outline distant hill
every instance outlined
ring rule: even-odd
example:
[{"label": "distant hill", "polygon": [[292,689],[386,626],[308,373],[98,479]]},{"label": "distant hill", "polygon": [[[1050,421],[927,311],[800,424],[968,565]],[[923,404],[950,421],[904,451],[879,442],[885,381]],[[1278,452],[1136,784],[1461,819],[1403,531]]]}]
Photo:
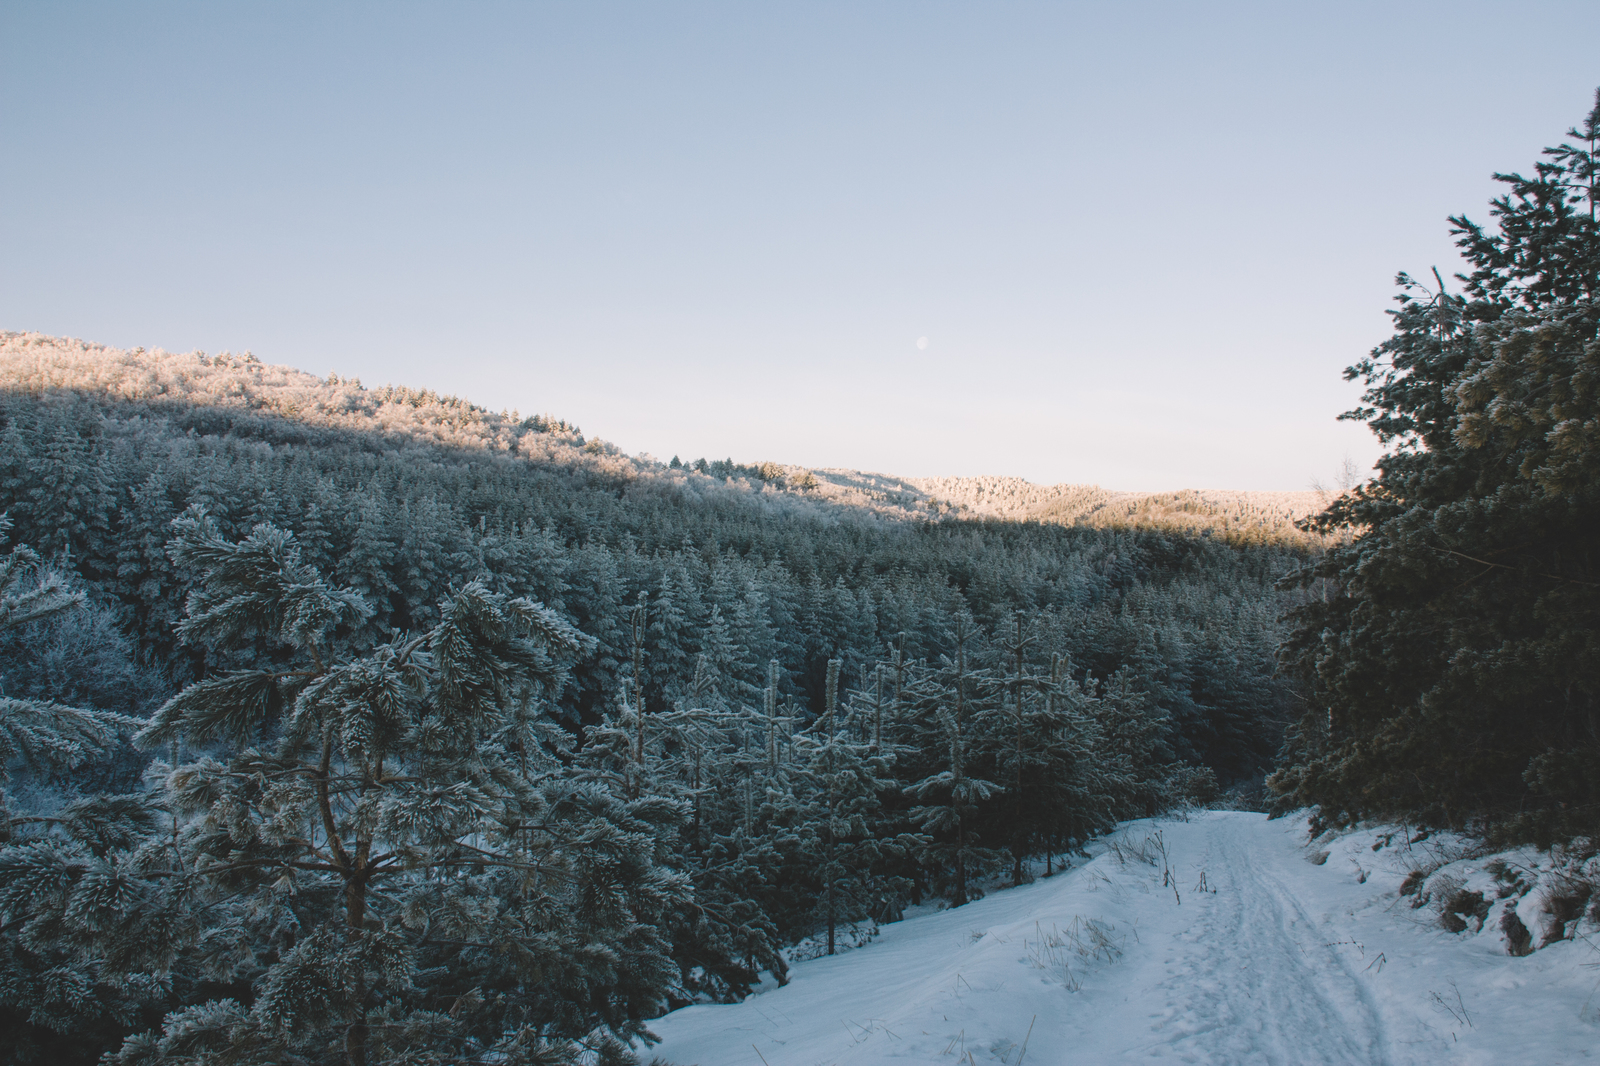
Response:
[{"label": "distant hill", "polygon": [[1310,542],[1315,539],[1295,529],[1294,523],[1323,509],[1330,500],[1324,492],[1258,492],[1192,489],[1158,493],[1119,491],[1092,485],[1064,484],[1041,486],[1013,476],[906,478],[836,469],[811,471],[820,484],[819,493],[840,503],[871,507],[885,512],[920,513],[1100,527],[1157,529],[1192,534],[1219,534],[1234,539],[1285,539]]},{"label": "distant hill", "polygon": [[357,379],[324,378],[287,367],[265,364],[252,355],[117,348],[36,333],[0,332],[0,385],[25,392],[65,390],[160,406],[241,408],[289,419],[311,428],[382,434],[398,446],[478,450],[547,465],[584,469],[607,477],[672,482],[696,494],[727,491],[759,493],[781,508],[842,507],[900,519],[973,518],[1107,528],[1153,529],[1191,535],[1217,535],[1233,542],[1275,541],[1313,547],[1320,539],[1298,531],[1293,523],[1324,508],[1329,500],[1325,493],[1194,490],[1154,493],[1109,490],[1095,485],[1037,485],[1019,478],[1001,476],[912,478],[844,469],[817,469],[768,461],[745,464],[727,460],[676,467],[627,454],[603,439],[585,437],[578,427],[553,416],[492,411],[454,396],[399,385],[365,386]]}]

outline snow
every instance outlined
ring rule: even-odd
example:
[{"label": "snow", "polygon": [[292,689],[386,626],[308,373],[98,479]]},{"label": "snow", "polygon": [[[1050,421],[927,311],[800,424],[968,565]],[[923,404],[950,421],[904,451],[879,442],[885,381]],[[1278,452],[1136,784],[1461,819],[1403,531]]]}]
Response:
[{"label": "snow", "polygon": [[[1141,1061],[1207,1064],[1564,1064],[1600,1059],[1600,951],[1584,936],[1555,942],[1525,957],[1510,956],[1498,920],[1506,908],[1518,908],[1538,942],[1538,892],[1496,900],[1487,919],[1456,935],[1442,929],[1435,905],[1411,906],[1436,880],[1442,888],[1493,880],[1471,861],[1446,864],[1448,841],[1413,848],[1399,830],[1370,829],[1307,846],[1306,822],[1239,812],[1199,812],[1185,819],[1133,822],[1091,849],[1094,858],[1071,871],[968,904],[885,926],[871,943],[848,953],[796,964],[790,982],[734,1005],[689,1006],[652,1023],[663,1042],[642,1057],[683,1066],[862,1066],[879,1063],[1078,1064]],[[1399,894],[1408,873],[1436,868],[1420,896]]]}]

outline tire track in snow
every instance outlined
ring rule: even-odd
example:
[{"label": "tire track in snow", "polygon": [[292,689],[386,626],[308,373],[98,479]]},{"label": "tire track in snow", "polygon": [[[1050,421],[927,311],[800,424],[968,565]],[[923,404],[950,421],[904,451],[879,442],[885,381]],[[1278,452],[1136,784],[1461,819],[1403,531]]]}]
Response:
[{"label": "tire track in snow", "polygon": [[1197,1063],[1308,1066],[1389,1065],[1390,1057],[1382,1020],[1364,980],[1352,973],[1299,904],[1269,871],[1273,857],[1254,855],[1241,839],[1237,820],[1214,820],[1205,826],[1205,850],[1189,861],[1205,873],[1215,893],[1188,897],[1203,910],[1199,918],[1165,947],[1168,978],[1162,984],[1170,1006],[1159,1014],[1155,1031],[1161,1038],[1138,1049],[1145,1056]]},{"label": "tire track in snow", "polygon": [[[1088,1066],[1133,1062],[1191,1063],[1197,1066],[1385,1066],[1517,1059],[1463,1059],[1428,1030],[1414,1047],[1405,1037],[1418,997],[1394,999],[1397,969],[1376,980],[1344,945],[1357,933],[1336,899],[1368,899],[1358,893],[1329,894],[1325,872],[1304,865],[1305,853],[1279,824],[1250,813],[1200,813],[1187,822],[1137,822],[1125,827],[1127,839],[1162,831],[1183,899],[1179,906],[1155,869],[1136,860],[1117,862],[1111,850],[1059,877],[994,894],[968,905],[887,926],[879,942],[841,956],[796,964],[790,984],[731,1006],[692,1006],[660,1020],[662,1060],[684,1066],[869,1066],[966,1062],[1015,1064],[1027,1039],[1026,1066]],[[1088,921],[1101,923],[1124,949],[1117,958],[1085,963],[1068,933]],[[1057,971],[1058,954],[1070,962],[1075,981],[1065,984]],[[1215,893],[1195,890],[1202,869]],[[1390,996],[1380,1002],[1372,988],[1388,987]]]}]

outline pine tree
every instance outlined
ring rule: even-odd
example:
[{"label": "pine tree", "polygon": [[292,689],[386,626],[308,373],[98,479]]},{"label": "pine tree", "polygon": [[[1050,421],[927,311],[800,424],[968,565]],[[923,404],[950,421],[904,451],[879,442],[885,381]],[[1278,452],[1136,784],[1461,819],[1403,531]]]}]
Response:
[{"label": "pine tree", "polygon": [[840,884],[846,871],[840,860],[841,846],[854,836],[867,836],[864,824],[848,816],[841,808],[853,782],[842,781],[839,771],[847,756],[838,743],[836,718],[840,661],[836,659],[827,663],[824,705],[810,735],[802,737],[799,754],[801,780],[807,785],[815,812],[809,820],[820,824],[812,843],[820,866],[818,876],[822,886],[820,907],[826,931],[826,954],[834,955],[836,930],[843,895],[849,890]]},{"label": "pine tree", "polygon": [[988,678],[969,664],[969,644],[977,635],[971,616],[963,613],[956,617],[951,638],[952,656],[941,658],[942,670],[925,672],[906,697],[912,713],[934,729],[924,732],[924,740],[932,743],[933,764],[938,768],[903,789],[922,804],[909,813],[931,840],[920,849],[921,856],[951,871],[951,906],[962,906],[973,897],[968,878],[999,857],[995,850],[982,846],[975,828],[981,804],[1002,790],[1000,786],[974,775],[969,766],[974,746],[975,720],[984,707],[979,688]]},{"label": "pine tree", "polygon": [[642,632],[643,649],[647,662],[642,676],[647,702],[668,708],[680,696],[682,686],[689,681],[696,645],[691,614],[694,604],[685,593],[681,576],[675,578],[672,569],[663,572],[655,595],[646,601],[647,626]]},{"label": "pine tree", "polygon": [[91,443],[84,436],[95,434],[99,427],[73,425],[73,410],[64,406],[49,407],[37,428],[40,438],[29,461],[28,518],[39,547],[53,558],[60,554],[99,555],[93,540],[105,531],[112,504],[111,491]]},{"label": "pine tree", "polygon": [[[138,725],[138,719],[105,710],[72,706],[48,697],[0,695],[0,985],[0,1056],[17,1064],[94,1051],[79,1042],[108,1036],[159,992],[152,985],[117,980],[114,957],[83,954],[63,933],[59,916],[69,905],[97,922],[115,921],[115,909],[97,914],[95,892],[116,894],[118,857],[140,841],[152,823],[150,805],[140,796],[74,798],[58,809],[17,809],[8,793],[13,768],[37,780],[62,773],[108,750]],[[0,559],[0,632],[7,636],[84,611],[84,598],[24,544]],[[80,872],[65,882],[54,874],[63,866]],[[14,693],[28,688],[15,676],[6,679]],[[0,538],[11,528],[9,517],[0,514]]]},{"label": "pine tree", "polygon": [[781,940],[776,923],[760,903],[764,883],[772,879],[780,859],[754,824],[753,796],[741,795],[740,785],[749,786],[750,770],[764,761],[750,752],[745,728],[753,722],[747,709],[731,705],[723,691],[728,679],[707,652],[698,657],[694,679],[674,710],[652,716],[656,773],[652,788],[684,802],[691,809],[680,860],[695,888],[693,917],[675,926],[674,956],[683,973],[686,993],[726,1002],[746,996],[765,968],[786,981],[786,965],[778,950]]},{"label": "pine tree", "polygon": [[1113,769],[1112,788],[1123,817],[1152,817],[1174,805],[1184,803],[1204,791],[1204,779],[1177,759],[1169,744],[1173,729],[1170,717],[1155,706],[1130,669],[1122,668],[1097,687],[1093,705],[1102,739],[1103,764]]},{"label": "pine tree", "polygon": [[1038,637],[1028,631],[1021,612],[1013,616],[1013,633],[999,644],[1010,666],[1000,703],[988,711],[990,727],[984,740],[993,748],[990,758],[1008,793],[994,813],[1005,812],[1002,820],[1009,831],[1013,886],[1025,881],[1024,862],[1036,850],[1036,842],[1045,841],[1065,830],[1069,835],[1086,836],[1076,824],[1102,822],[1109,798],[1083,778],[1088,777],[1092,742],[1085,732],[1086,718],[1068,713],[1076,686],[1062,685],[1062,657],[1054,657],[1051,676],[1034,676],[1027,668],[1027,653]]},{"label": "pine tree", "polygon": [[[631,666],[630,684],[632,720],[635,732],[634,760],[641,776],[647,774],[648,746],[648,732],[645,707],[645,685],[644,681],[645,645],[649,607],[645,594],[641,592],[638,602],[629,616],[629,658]],[[636,794],[639,786],[635,786]]]},{"label": "pine tree", "polygon": [[1119,817],[1145,812],[1128,810],[1118,785],[1137,772],[1130,759],[1111,751],[1103,726],[1100,704],[1073,675],[1070,657],[1054,652],[1048,682],[1041,685],[1041,731],[1048,741],[1030,760],[1034,787],[1041,797],[1042,814],[1034,817],[1035,831],[1046,848],[1047,874],[1050,869],[1050,850],[1060,850],[1064,842],[1082,842],[1110,828]]},{"label": "pine tree", "polygon": [[1541,842],[1600,835],[1600,650],[1594,529],[1600,524],[1600,440],[1593,415],[1600,401],[1600,226],[1596,213],[1600,142],[1600,97],[1569,143],[1546,150],[1533,175],[1496,174],[1508,191],[1492,202],[1493,231],[1460,216],[1450,222],[1469,269],[1453,294],[1436,274],[1432,287],[1402,275],[1392,337],[1346,372],[1366,385],[1364,406],[1346,416],[1365,422],[1390,449],[1372,480],[1336,500],[1311,528],[1355,534],[1295,578],[1304,587],[1326,582],[1334,594],[1298,608],[1284,662],[1308,689],[1309,707],[1293,736],[1289,765],[1270,782],[1290,805],[1314,804],[1330,825],[1374,815],[1452,827],[1478,826],[1507,837]]},{"label": "pine tree", "polygon": [[348,547],[338,560],[337,571],[339,579],[365,599],[372,624],[380,629],[388,627],[395,608],[390,595],[399,590],[390,573],[395,564],[397,544],[393,535],[393,525],[381,496],[366,494],[357,501],[353,532]]},{"label": "pine tree", "polygon": [[[137,724],[137,719],[108,711],[71,707],[48,699],[0,697],[0,785],[7,781],[10,767],[19,764],[36,773],[71,768],[93,755],[106,752],[119,736]],[[84,595],[70,588],[63,576],[44,567],[38,553],[21,544],[0,560],[0,631],[11,630],[83,607]],[[5,790],[0,787],[0,831],[9,839],[13,817]],[[0,514],[0,540],[12,525],[8,517]]]},{"label": "pine tree", "polygon": [[[270,658],[194,682],[160,709],[139,737],[158,749],[178,738],[194,750],[225,750],[172,769],[165,786],[177,834],[155,870],[185,902],[153,901],[144,918],[183,913],[187,924],[166,923],[168,955],[226,953],[213,967],[226,976],[255,973],[250,1001],[221,999],[169,1014],[161,1034],[129,1038],[118,1061],[149,1063],[320,1061],[330,1046],[351,1066],[435,1054],[472,1062],[568,1061],[580,1041],[614,1058],[627,1040],[647,1036],[642,1020],[659,1010],[677,975],[657,926],[686,899],[683,881],[654,865],[678,818],[671,808],[624,802],[599,784],[568,780],[555,760],[564,739],[537,708],[563,684],[566,663],[592,643],[542,606],[468,583],[441,602],[435,627],[376,646],[361,643],[369,606],[357,592],[330,585],[302,562],[293,536],[266,525],[231,544],[198,513],[181,520],[174,561],[202,577],[190,596],[179,636],[221,652],[253,652],[258,637],[276,651]],[[228,901],[253,900],[245,915]]]}]

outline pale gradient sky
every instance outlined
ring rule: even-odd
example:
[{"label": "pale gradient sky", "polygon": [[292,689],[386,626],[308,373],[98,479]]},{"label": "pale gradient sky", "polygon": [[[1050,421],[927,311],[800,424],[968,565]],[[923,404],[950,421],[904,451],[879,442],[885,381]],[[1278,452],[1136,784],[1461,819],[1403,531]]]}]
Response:
[{"label": "pale gradient sky", "polygon": [[1493,170],[1524,169],[1586,111],[1600,77],[1600,3],[588,4],[88,4],[0,2],[0,325],[127,346],[252,351],[266,361],[455,393],[492,407],[556,413],[632,452],[860,468],[909,475],[1006,474],[1125,488],[1295,489],[1334,478],[1346,453],[1364,467],[1378,454],[1365,429],[1334,421],[1356,396],[1339,372],[1385,336],[1393,273],[1454,264],[1444,216],[1461,210],[1485,220]]}]

